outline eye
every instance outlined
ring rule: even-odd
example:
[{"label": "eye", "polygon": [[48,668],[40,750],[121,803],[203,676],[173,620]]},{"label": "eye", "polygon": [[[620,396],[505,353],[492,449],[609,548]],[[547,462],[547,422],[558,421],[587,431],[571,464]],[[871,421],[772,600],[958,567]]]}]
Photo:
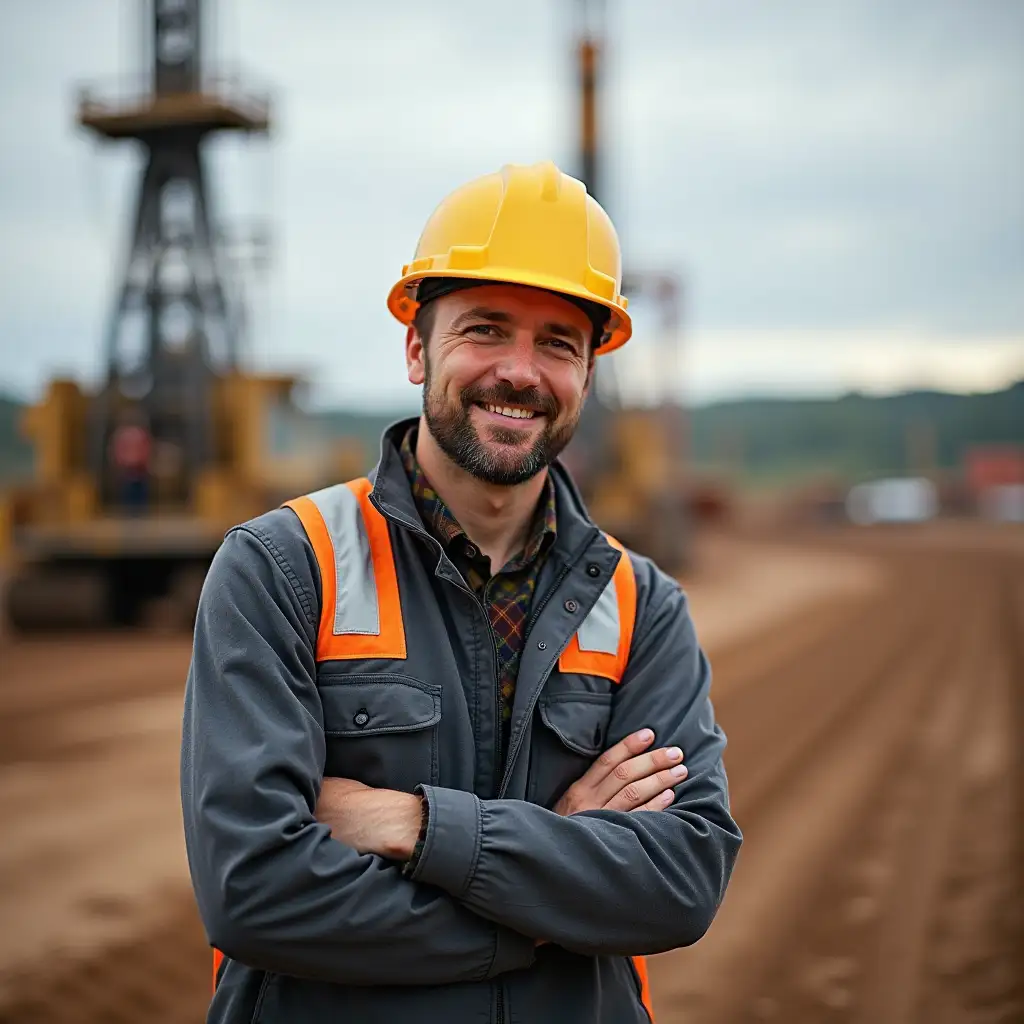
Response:
[{"label": "eye", "polygon": [[576,345],[562,338],[548,338],[546,344],[560,348],[574,355],[578,354]]},{"label": "eye", "polygon": [[480,334],[486,337],[494,337],[500,334],[498,327],[492,324],[477,324],[469,327],[466,333]]}]

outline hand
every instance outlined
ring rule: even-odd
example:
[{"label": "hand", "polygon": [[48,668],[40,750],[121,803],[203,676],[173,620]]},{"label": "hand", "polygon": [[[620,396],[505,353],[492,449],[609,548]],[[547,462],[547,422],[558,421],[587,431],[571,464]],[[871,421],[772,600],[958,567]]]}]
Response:
[{"label": "hand", "polygon": [[315,813],[317,820],[331,827],[332,837],[362,853],[373,853],[399,861],[407,860],[413,853],[420,829],[422,800],[418,796],[388,789],[373,789],[353,779],[324,778]]},{"label": "hand", "polygon": [[673,787],[685,779],[688,769],[682,764],[683,752],[677,748],[660,748],[648,753],[643,753],[654,740],[653,731],[646,729],[628,736],[600,755],[583,776],[569,787],[555,806],[555,811],[563,816],[587,810],[607,809],[628,811],[663,810],[674,801]]}]

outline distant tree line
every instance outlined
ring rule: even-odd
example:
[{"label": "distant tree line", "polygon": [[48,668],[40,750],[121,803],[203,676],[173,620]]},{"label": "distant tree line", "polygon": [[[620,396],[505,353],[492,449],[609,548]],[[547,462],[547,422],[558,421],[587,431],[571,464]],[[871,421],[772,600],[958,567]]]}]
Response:
[{"label": "distant tree line", "polygon": [[850,481],[880,475],[898,475],[955,470],[962,466],[965,450],[975,445],[1015,443],[1024,446],[1024,380],[1001,392],[963,395],[924,391],[881,397],[850,394],[834,400],[752,399],[718,403],[694,410],[690,419],[690,452],[696,464],[731,470],[740,476],[760,478],[795,476],[824,470]]}]

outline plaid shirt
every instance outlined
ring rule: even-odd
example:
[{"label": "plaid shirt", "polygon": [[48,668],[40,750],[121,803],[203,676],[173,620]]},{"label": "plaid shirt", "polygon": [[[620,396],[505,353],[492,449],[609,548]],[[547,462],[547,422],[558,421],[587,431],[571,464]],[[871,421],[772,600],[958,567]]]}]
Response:
[{"label": "plaid shirt", "polygon": [[509,729],[520,656],[525,638],[525,631],[540,569],[555,537],[556,515],[554,487],[548,478],[523,550],[513,557],[496,573],[492,575],[490,561],[469,539],[451,511],[430,484],[416,460],[414,449],[417,428],[413,427],[406,433],[401,446],[401,456],[418,510],[425,526],[443,545],[448,556],[487,610],[496,652],[497,675],[501,698],[503,749],[507,750]]}]

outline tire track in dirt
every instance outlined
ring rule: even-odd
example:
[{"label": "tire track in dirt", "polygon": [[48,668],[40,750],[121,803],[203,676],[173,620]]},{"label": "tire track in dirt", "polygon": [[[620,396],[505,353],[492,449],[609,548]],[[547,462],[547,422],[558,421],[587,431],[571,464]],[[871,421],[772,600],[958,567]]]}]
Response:
[{"label": "tire track in dirt", "polygon": [[949,842],[962,800],[962,776],[955,754],[957,740],[973,734],[973,725],[986,705],[971,701],[964,679],[972,661],[981,654],[995,608],[964,580],[959,590],[970,614],[950,657],[944,658],[927,675],[912,714],[902,722],[901,737],[891,746],[881,767],[881,783],[871,790],[811,888],[808,912],[779,951],[768,957],[762,990],[739,1019],[744,1021],[799,1020],[911,1022],[914,1018],[928,941],[929,922],[948,856]]},{"label": "tire track in dirt", "polygon": [[983,720],[963,758],[965,788],[961,824],[950,845],[949,867],[934,905],[925,987],[918,1005],[917,1020],[951,1024],[962,1021],[1003,1022],[1024,1020],[1024,843],[1024,759],[1019,738],[1024,734],[1024,558],[992,573],[1000,585],[1000,613],[993,621],[999,632],[992,645],[995,669],[990,679],[992,697],[984,711]]},{"label": "tire track in dirt", "polygon": [[92,956],[83,959],[51,955],[42,985],[38,974],[26,975],[13,987],[20,992],[0,1010],[0,1024],[141,1024],[197,1024],[205,1019],[210,993],[210,952],[190,893],[184,892],[179,899],[168,899],[153,913],[150,927],[140,939],[112,944]]},{"label": "tire track in dirt", "polygon": [[[719,710],[733,750],[730,772],[737,816],[747,839],[729,894],[710,934],[693,948],[650,959],[658,1024],[782,1021],[956,1024],[1024,1020],[1021,986],[1022,940],[1022,755],[1019,739],[1024,709],[1024,559],[929,552],[905,558],[871,639],[872,615],[852,616],[848,631],[831,639],[837,666],[861,643],[855,669],[838,671],[815,691],[807,680],[822,666],[822,650],[805,647],[799,661],[726,686]],[[809,699],[813,705],[785,739],[790,757],[776,756],[772,745],[788,714]]]},{"label": "tire track in dirt", "polygon": [[955,601],[927,577],[903,582],[886,603],[838,637],[826,639],[822,649],[761,684],[737,689],[744,699],[734,706],[724,701],[720,715],[735,747],[731,772],[736,813],[747,839],[729,893],[711,933],[695,947],[650,959],[657,1017],[662,1024],[737,1020],[752,1006],[803,921],[813,912],[813,890],[808,884],[837,854],[851,824],[882,780],[893,751],[899,746],[905,725],[925,698],[929,681],[953,648],[953,634],[946,627]]}]

